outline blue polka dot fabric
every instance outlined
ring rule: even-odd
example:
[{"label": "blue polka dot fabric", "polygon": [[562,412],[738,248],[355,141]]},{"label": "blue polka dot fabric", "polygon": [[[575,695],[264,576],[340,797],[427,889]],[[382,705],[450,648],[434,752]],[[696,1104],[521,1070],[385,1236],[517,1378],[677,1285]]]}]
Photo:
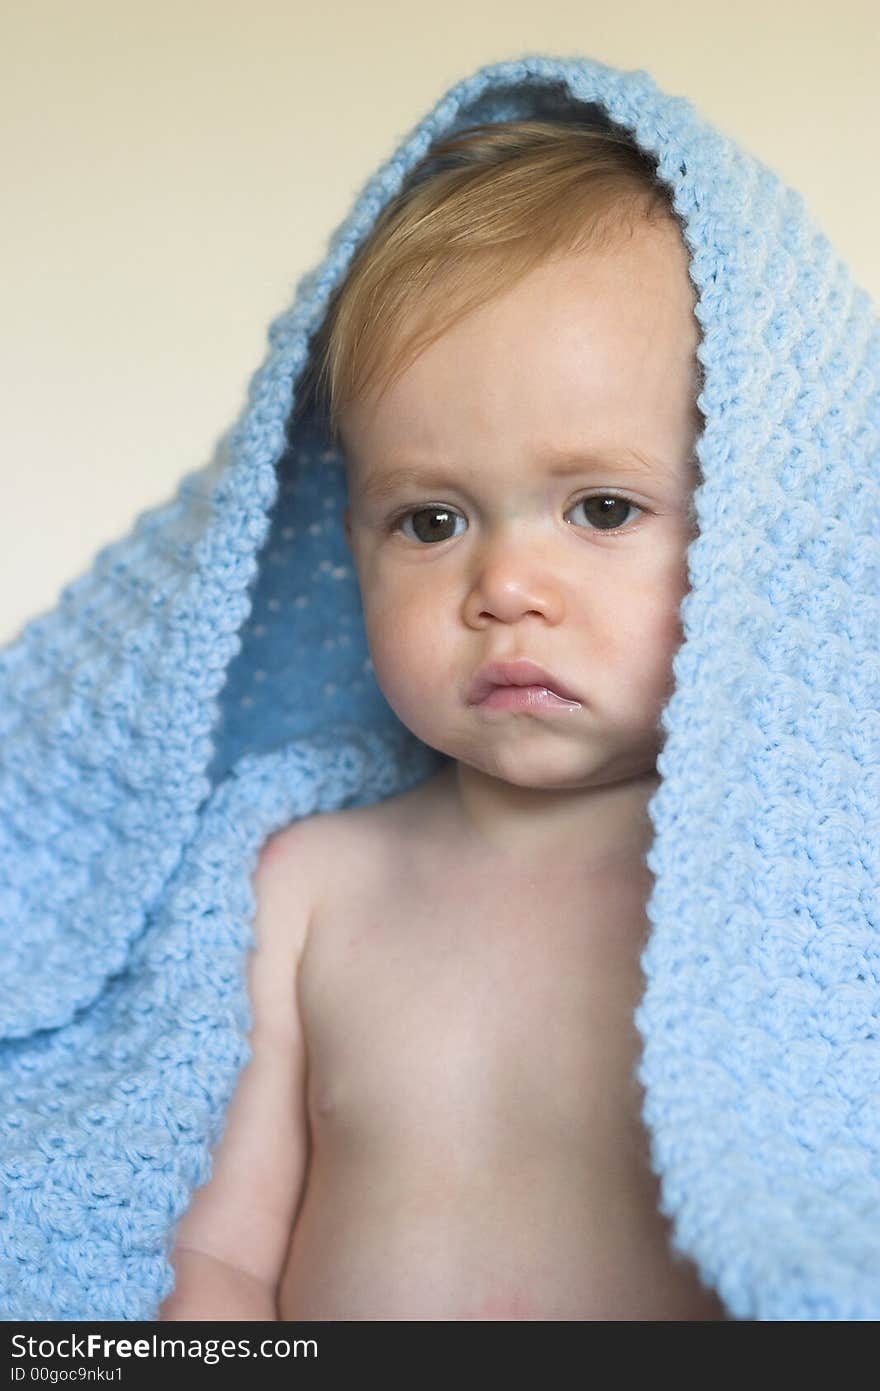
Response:
[{"label": "blue polka dot fabric", "polygon": [[372,674],[357,585],[344,536],[345,472],[313,415],[288,428],[312,338],[357,249],[417,161],[440,138],[480,121],[606,117],[632,134],[670,188],[688,249],[702,335],[697,524],[658,771],[643,995],[636,1010],[645,1124],[675,1249],[691,1258],[737,1320],[872,1320],[880,1317],[880,335],[876,308],[819,229],[799,193],[643,70],[621,71],[590,59],[529,56],[484,66],[445,93],[368,180],[286,310],[274,320],[242,414],[168,502],[144,513],[0,653],[0,1316],[7,1320],[152,1319],[173,1287],[173,1228],[204,1181],[248,1050],[247,956],[254,944],[252,874],[265,838],[298,817],[387,798],[419,783],[443,762],[396,720]]}]

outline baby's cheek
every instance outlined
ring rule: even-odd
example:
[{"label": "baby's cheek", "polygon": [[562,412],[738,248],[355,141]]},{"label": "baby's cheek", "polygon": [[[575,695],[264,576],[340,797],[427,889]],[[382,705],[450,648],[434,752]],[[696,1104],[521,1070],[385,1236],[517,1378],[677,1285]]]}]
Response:
[{"label": "baby's cheek", "polygon": [[449,670],[450,646],[439,634],[437,614],[418,592],[395,589],[395,593],[374,593],[365,607],[367,634],[372,660],[380,686],[387,695],[390,688],[417,693],[421,687],[436,685],[437,670]]},{"label": "baby's cheek", "polygon": [[664,612],[658,612],[651,623],[644,626],[641,638],[637,646],[637,669],[638,685],[644,702],[653,708],[658,703],[664,703],[671,693],[674,686],[673,660],[683,638],[680,617],[675,609]]},{"label": "baby's cheek", "polygon": [[645,719],[655,719],[655,706],[669,692],[672,659],[681,641],[680,623],[676,609],[657,596],[640,602],[609,606],[607,621],[596,623],[585,631],[580,662],[596,701],[609,711],[613,709],[615,720],[638,727]]},{"label": "baby's cheek", "polygon": [[679,582],[682,577],[671,569],[662,571],[652,580],[646,583],[634,597],[628,615],[633,637],[654,660],[667,659],[680,645],[683,635],[681,623],[681,603],[687,591],[687,583]]}]

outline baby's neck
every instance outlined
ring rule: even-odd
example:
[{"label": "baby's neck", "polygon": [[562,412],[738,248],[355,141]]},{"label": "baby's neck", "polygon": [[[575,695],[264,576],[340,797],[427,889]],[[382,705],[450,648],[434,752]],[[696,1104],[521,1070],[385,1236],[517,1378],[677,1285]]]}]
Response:
[{"label": "baby's neck", "polygon": [[640,860],[649,848],[654,833],[646,807],[661,780],[655,769],[623,782],[592,788],[549,790],[512,785],[453,760],[437,776],[450,835],[459,837],[463,852],[515,866],[548,868],[577,864],[581,871]]}]

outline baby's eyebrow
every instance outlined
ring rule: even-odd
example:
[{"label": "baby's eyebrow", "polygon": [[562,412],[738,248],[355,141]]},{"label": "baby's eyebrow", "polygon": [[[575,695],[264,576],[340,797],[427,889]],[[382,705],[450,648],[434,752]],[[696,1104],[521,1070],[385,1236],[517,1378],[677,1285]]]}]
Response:
[{"label": "baby's eyebrow", "polygon": [[662,475],[670,472],[670,465],[645,454],[633,448],[623,446],[613,449],[580,449],[562,450],[554,448],[546,450],[538,456],[538,462],[549,467],[551,472],[558,475],[587,471],[603,471],[611,468],[618,472],[646,476]]},{"label": "baby's eyebrow", "polygon": [[[545,451],[537,456],[537,464],[546,468],[552,476],[565,476],[573,474],[593,473],[606,475],[610,472],[635,477],[650,478],[665,477],[672,473],[669,465],[653,459],[633,449],[623,448],[614,450]],[[421,470],[411,465],[403,465],[366,475],[360,484],[361,495],[369,501],[379,501],[405,486],[442,487],[451,485],[454,481],[449,473],[435,470]]]}]

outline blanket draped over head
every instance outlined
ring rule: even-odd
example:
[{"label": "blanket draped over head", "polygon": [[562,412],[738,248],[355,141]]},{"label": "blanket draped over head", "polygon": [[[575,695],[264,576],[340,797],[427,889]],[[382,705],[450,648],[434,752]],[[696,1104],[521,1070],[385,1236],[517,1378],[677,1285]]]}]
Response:
[{"label": "blanket draped over head", "polygon": [[297,388],[331,295],[387,203],[432,143],[478,121],[604,119],[632,134],[670,189],[686,243],[702,335],[700,481],[672,693],[662,715],[661,784],[650,802],[652,890],[638,1011],[643,1114],[672,1240],[738,1320],[871,1320],[880,1318],[880,325],[876,308],[813,221],[800,195],[642,70],[620,71],[593,60],[528,56],[485,66],[451,88],[364,185],[318,266],[298,281],[292,305],[273,322],[241,416],[167,503],[146,511],[0,653],[0,1313],[6,1320],[153,1319],[173,1286],[173,1229],[210,1171],[236,1081],[250,1057],[247,968],[255,906],[251,877],[266,838],[294,819],[398,795],[437,770],[444,758],[402,727],[372,675],[357,582],[343,531],[345,472],[315,413],[289,428]]}]

